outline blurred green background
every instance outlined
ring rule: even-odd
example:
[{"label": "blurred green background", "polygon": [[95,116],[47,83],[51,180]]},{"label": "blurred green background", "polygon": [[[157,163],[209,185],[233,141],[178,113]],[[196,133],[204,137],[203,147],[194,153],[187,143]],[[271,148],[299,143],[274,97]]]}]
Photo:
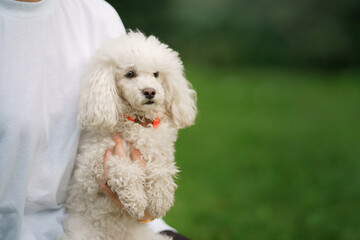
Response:
[{"label": "blurred green background", "polygon": [[175,205],[164,219],[171,225],[193,240],[231,239],[248,240],[302,240],[306,239],[323,240],[360,240],[360,0],[295,0],[291,1],[279,0],[268,1],[262,0],[181,0],[107,1],[116,8],[127,28],[139,29],[147,34],[153,34],[179,52],[184,62],[186,75],[198,93],[198,104],[199,112],[195,126],[181,131],[176,147],[176,159],[182,171],[179,175]]}]

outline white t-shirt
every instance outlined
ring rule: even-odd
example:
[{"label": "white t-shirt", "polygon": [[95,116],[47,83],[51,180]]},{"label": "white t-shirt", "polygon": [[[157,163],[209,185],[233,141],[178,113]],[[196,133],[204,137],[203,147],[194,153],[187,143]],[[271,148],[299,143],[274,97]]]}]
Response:
[{"label": "white t-shirt", "polygon": [[[67,186],[73,166],[79,139],[79,130],[76,120],[80,80],[90,55],[104,39],[115,37],[126,32],[117,12],[103,0],[44,0],[34,3],[27,3],[10,0],[0,0],[0,239],[46,240],[53,239],[62,231],[61,223],[66,216],[63,205]],[[164,222],[155,223],[155,228]],[[166,225],[158,231],[168,229]]]}]

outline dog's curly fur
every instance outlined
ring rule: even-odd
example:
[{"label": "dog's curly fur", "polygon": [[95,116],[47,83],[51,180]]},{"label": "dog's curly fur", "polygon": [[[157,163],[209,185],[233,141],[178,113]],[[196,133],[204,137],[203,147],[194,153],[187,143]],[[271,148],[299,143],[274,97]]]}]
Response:
[{"label": "dog's curly fur", "polygon": [[[114,239],[131,240],[170,239],[164,236],[153,233],[147,226],[136,221],[144,215],[144,210],[148,209],[151,215],[157,218],[163,217],[174,203],[174,192],[177,186],[174,182],[174,177],[178,171],[174,159],[174,144],[179,129],[193,124],[197,112],[196,105],[196,93],[184,76],[182,63],[177,53],[161,42],[155,36],[146,37],[141,32],[130,32],[122,37],[108,41],[92,57],[84,80],[80,100],[78,122],[84,130],[81,137],[75,169],[69,187],[66,205],[70,216],[64,223],[65,235],[63,239],[89,240],[94,239]],[[115,143],[112,138],[113,132],[117,132],[121,135],[127,157],[120,159],[115,155],[111,157],[107,163],[110,168],[108,184],[117,195],[125,208],[126,213],[113,203],[100,191],[96,178],[98,177],[104,180],[103,165],[104,154],[107,149],[112,149]],[[140,150],[146,163],[145,169],[129,158],[129,143],[133,143],[135,147]],[[145,88],[153,88],[156,92],[154,98],[150,100],[142,93]],[[160,125],[156,128],[139,123],[149,121],[160,117]],[[128,120],[127,116],[136,119],[138,123]],[[133,74],[128,75],[131,70]]]}]

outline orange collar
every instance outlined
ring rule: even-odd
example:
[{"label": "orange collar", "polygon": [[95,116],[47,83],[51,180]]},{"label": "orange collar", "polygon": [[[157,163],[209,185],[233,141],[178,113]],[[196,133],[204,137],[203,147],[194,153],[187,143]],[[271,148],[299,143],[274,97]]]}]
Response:
[{"label": "orange collar", "polygon": [[[158,127],[160,122],[160,118],[159,117],[155,119],[152,123],[153,128],[157,128]],[[142,125],[141,122],[140,122],[136,119],[131,118],[130,116],[126,116],[127,119],[133,122],[138,123]],[[144,124],[146,124],[145,122]]]}]

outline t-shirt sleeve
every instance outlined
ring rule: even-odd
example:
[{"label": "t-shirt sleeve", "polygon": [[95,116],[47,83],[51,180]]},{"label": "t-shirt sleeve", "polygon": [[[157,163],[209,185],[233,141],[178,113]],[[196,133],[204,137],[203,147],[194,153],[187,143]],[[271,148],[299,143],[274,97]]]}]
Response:
[{"label": "t-shirt sleeve", "polygon": [[126,31],[122,21],[116,10],[112,7],[109,3],[105,2],[106,6],[104,8],[104,12],[103,12],[105,19],[106,17],[104,24],[105,29],[104,29],[109,38],[114,38],[126,33]]},{"label": "t-shirt sleeve", "polygon": [[87,20],[89,21],[95,35],[96,39],[100,40],[101,42],[109,38],[115,38],[120,36],[126,33],[125,28],[121,19],[117,12],[110,4],[103,0],[86,0],[82,1],[84,11],[88,12],[87,16],[92,16]]}]

